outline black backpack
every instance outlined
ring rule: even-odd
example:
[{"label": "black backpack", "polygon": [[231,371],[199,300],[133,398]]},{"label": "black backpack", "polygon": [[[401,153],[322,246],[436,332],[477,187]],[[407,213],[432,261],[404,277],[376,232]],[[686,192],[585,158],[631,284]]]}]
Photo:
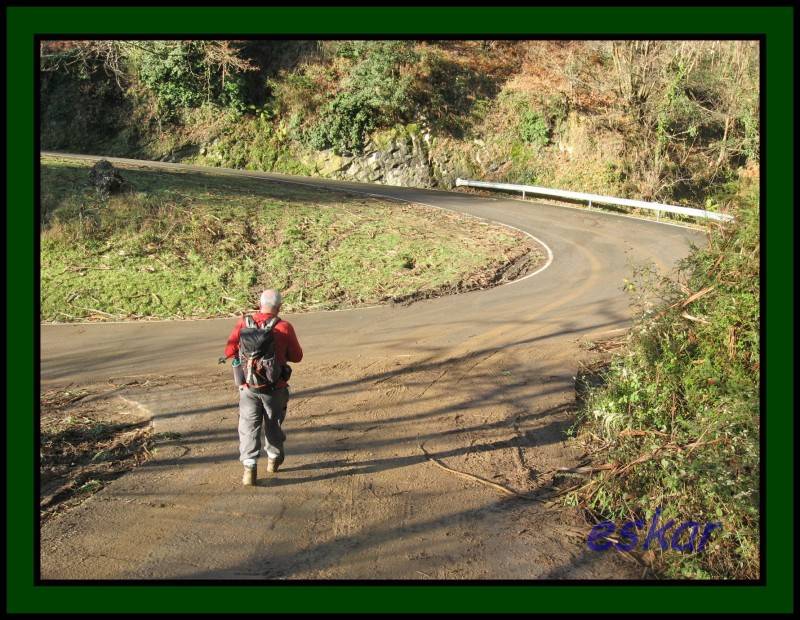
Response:
[{"label": "black backpack", "polygon": [[247,315],[245,319],[245,325],[239,332],[239,352],[244,372],[245,380],[250,390],[259,393],[270,393],[280,379],[282,374],[281,365],[277,362],[273,329],[280,319],[273,317],[260,328],[251,316]]}]

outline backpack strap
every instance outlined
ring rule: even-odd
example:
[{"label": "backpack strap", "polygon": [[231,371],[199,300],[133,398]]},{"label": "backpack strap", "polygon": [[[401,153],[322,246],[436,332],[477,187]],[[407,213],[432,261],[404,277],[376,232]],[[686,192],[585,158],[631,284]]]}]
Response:
[{"label": "backpack strap", "polygon": [[[275,316],[267,322],[261,329],[268,331],[272,330],[277,323],[281,321],[280,317]],[[251,315],[246,315],[244,319],[245,321],[245,327],[250,328],[255,328],[259,327]]]}]

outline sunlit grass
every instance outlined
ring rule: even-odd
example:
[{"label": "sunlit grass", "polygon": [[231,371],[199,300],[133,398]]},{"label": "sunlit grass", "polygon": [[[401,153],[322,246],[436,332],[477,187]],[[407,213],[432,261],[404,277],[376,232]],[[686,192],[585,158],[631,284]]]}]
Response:
[{"label": "sunlit grass", "polygon": [[43,321],[63,321],[227,316],[251,308],[257,292],[268,286],[283,290],[286,311],[350,307],[447,289],[479,272],[499,267],[507,252],[519,246],[521,240],[508,230],[442,211],[262,180],[191,172],[170,172],[123,168],[123,175],[130,184],[130,190],[104,200],[87,186],[88,163],[45,157],[42,162],[41,317]]}]

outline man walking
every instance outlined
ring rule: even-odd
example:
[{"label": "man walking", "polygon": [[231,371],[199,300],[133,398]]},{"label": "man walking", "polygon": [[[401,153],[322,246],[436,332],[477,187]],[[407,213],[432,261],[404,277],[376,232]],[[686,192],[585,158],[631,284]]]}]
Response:
[{"label": "man walking", "polygon": [[[262,338],[270,338],[266,334],[271,330],[276,371],[275,381],[259,382],[257,373],[250,372],[251,367],[262,367],[260,358],[254,365],[251,361],[241,360],[249,367],[245,374],[245,383],[239,386],[239,422],[238,426],[240,459],[244,466],[243,485],[255,485],[257,477],[257,459],[263,447],[268,455],[267,472],[276,472],[284,460],[284,442],[286,438],[281,426],[285,416],[289,395],[287,379],[290,373],[286,362],[300,362],[304,354],[291,324],[278,318],[282,301],[280,292],[270,289],[262,292],[260,298],[260,312],[239,319],[228,339],[224,358],[246,357],[244,349],[240,355],[241,331],[248,328],[247,334],[254,333]],[[265,427],[266,446],[262,446],[262,423]]]}]

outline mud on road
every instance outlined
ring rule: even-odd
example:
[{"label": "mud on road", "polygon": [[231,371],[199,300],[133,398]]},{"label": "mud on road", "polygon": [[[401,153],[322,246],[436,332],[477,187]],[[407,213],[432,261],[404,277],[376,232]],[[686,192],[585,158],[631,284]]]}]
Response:
[{"label": "mud on road", "polygon": [[[620,557],[589,552],[584,545],[587,526],[579,514],[562,508],[552,495],[572,482],[548,474],[554,467],[577,464],[579,455],[563,435],[574,419],[573,375],[563,372],[563,347],[536,347],[480,352],[443,360],[403,355],[299,366],[285,425],[287,458],[279,473],[268,477],[262,470],[257,488],[241,488],[237,458],[236,397],[227,367],[208,379],[180,376],[136,377],[141,386],[126,389],[126,398],[150,412],[157,431],[175,439],[160,444],[152,459],[69,510],[48,520],[42,531],[42,578],[377,579],[611,578],[638,577],[642,569]],[[425,452],[448,467],[490,481],[529,497],[523,500],[437,467]],[[532,358],[545,362],[531,373]]]}]

